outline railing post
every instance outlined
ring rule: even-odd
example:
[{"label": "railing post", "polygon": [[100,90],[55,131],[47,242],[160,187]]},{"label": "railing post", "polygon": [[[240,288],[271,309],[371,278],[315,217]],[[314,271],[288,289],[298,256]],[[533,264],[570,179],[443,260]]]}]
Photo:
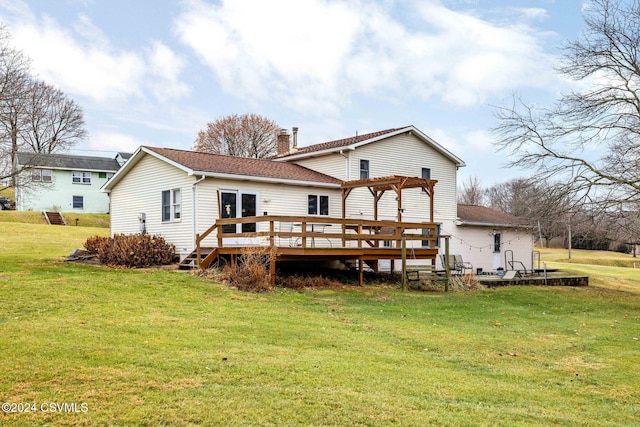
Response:
[{"label": "railing post", "polygon": [[274,221],[272,220],[270,220],[269,225],[269,237],[270,247],[273,247],[274,245],[274,231],[275,233]]},{"label": "railing post", "polygon": [[196,254],[197,258],[196,259],[197,267],[200,268],[201,258],[201,253],[200,238],[200,234],[196,234]]},{"label": "railing post", "polygon": [[306,234],[307,232],[306,221],[303,220],[301,224],[301,240],[302,248],[306,248],[307,247],[306,242]]}]

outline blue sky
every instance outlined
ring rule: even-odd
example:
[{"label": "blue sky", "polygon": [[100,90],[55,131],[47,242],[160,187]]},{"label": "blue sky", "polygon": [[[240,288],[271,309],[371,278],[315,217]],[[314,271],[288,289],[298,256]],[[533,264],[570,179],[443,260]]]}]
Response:
[{"label": "blue sky", "polygon": [[229,114],[257,113],[272,119],[283,128],[298,127],[301,146],[394,127],[414,125],[465,161],[468,166],[460,171],[460,182],[477,175],[486,186],[528,173],[502,168],[504,153],[496,153],[489,130],[496,125],[492,106],[508,103],[514,94],[544,106],[571,84],[553,73],[563,41],[576,39],[582,28],[582,0],[226,0],[0,0],[0,20],[9,27],[15,45],[31,57],[34,74],[59,87],[83,107],[90,137],[76,147],[82,154],[111,155],[118,151],[132,151],[141,145],[190,149],[197,134],[210,121]]}]

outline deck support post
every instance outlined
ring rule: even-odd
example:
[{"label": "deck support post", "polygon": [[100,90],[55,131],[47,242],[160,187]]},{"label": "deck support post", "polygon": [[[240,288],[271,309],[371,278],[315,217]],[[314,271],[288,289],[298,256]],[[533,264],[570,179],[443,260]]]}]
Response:
[{"label": "deck support post", "polygon": [[270,282],[272,287],[275,288],[276,284],[276,260],[277,256],[275,253],[275,251],[271,251],[270,258]]},{"label": "deck support post", "polygon": [[449,259],[450,255],[449,236],[445,236],[445,271],[446,276],[445,285],[445,292],[449,292],[450,276],[450,272]]},{"label": "deck support post", "polygon": [[359,258],[359,286],[363,286],[363,271],[364,269],[363,262],[362,258]]},{"label": "deck support post", "polygon": [[403,232],[401,241],[402,243],[401,251],[402,261],[402,290],[406,292],[406,275],[407,271],[406,256],[406,237]]}]

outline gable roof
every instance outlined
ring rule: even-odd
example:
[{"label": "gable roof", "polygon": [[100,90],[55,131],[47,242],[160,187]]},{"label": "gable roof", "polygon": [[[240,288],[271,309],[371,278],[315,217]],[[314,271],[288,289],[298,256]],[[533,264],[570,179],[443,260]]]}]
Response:
[{"label": "gable roof", "polygon": [[237,157],[174,149],[142,146],[134,153],[132,157],[102,189],[109,191],[138,161],[146,155],[150,155],[176,167],[191,175],[196,175],[230,179],[285,183],[296,185],[302,185],[339,188],[342,181],[330,176],[293,163],[279,162],[271,160]]},{"label": "gable roof", "polygon": [[447,150],[414,126],[407,126],[399,128],[393,128],[337,140],[302,147],[298,147],[297,151],[277,156],[273,159],[288,161],[328,154],[342,151],[343,150],[354,150],[358,147],[364,145],[405,133],[409,133],[414,135],[421,140],[426,143],[456,164],[457,167],[461,167],[466,166],[462,160]]},{"label": "gable roof", "polygon": [[531,226],[525,219],[513,216],[492,208],[484,206],[457,204],[457,214],[458,218],[457,225],[464,226],[508,227],[511,228],[530,228]]},{"label": "gable roof", "polygon": [[62,154],[51,154],[39,153],[17,152],[19,166],[30,168],[34,168],[32,167],[66,170],[97,171],[98,172],[116,172],[120,167],[119,163],[113,158],[105,157],[86,156]]}]

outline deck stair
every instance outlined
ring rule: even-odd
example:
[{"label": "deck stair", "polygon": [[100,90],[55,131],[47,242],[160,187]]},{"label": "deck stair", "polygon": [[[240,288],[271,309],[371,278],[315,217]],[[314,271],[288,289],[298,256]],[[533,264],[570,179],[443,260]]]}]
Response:
[{"label": "deck stair", "polygon": [[49,225],[67,225],[65,220],[63,216],[60,212],[56,212],[44,211],[43,214],[46,220]]},{"label": "deck stair", "polygon": [[[194,250],[186,257],[180,262],[179,267],[180,270],[193,270],[198,268],[197,256],[197,252],[198,251]],[[203,260],[209,255],[216,251],[216,248],[211,248],[201,247],[200,259]]]}]

